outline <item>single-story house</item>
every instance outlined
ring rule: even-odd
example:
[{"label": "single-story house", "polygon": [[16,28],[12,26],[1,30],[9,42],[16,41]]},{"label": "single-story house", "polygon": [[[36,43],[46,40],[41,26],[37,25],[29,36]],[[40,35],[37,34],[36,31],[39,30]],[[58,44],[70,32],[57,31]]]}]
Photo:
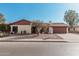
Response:
[{"label": "single-story house", "polygon": [[[10,24],[11,30],[10,31],[11,33],[15,33],[19,34],[23,33],[27,33],[31,34],[32,33],[37,33],[35,32],[36,30],[35,31],[36,27],[32,26],[32,22],[24,19],[11,23]],[[48,24],[50,23],[47,23],[43,24],[43,31],[44,29],[44,28],[48,31],[45,33],[49,32],[47,33],[68,33],[68,25],[63,23],[52,23]],[[47,26],[46,27],[46,25],[47,25]],[[48,28],[48,29],[47,30],[47,28]]]},{"label": "single-story house", "polygon": [[53,23],[49,24],[49,33],[68,33],[68,25],[64,23]]},{"label": "single-story house", "polygon": [[31,22],[27,20],[23,19],[12,23],[10,23],[11,31],[9,32],[14,33],[20,34],[25,33],[26,33],[30,34],[31,32]]}]

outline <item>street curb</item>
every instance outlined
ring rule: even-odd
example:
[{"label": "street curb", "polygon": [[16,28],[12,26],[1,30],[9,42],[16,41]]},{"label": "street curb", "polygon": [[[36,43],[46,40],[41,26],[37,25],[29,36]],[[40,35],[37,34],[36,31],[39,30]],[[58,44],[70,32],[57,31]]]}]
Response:
[{"label": "street curb", "polygon": [[42,40],[38,41],[34,41],[36,40],[32,41],[26,40],[27,41],[17,40],[0,40],[0,42],[69,42],[67,41],[52,41],[54,40],[50,41],[44,41],[46,40],[40,41]]}]

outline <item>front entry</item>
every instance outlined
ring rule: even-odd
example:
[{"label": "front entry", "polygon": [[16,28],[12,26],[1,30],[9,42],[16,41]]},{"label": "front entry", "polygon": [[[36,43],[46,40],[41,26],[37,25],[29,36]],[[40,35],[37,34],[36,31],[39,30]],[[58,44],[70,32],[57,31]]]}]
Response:
[{"label": "front entry", "polygon": [[12,31],[16,34],[18,31],[18,27],[17,26],[13,26],[13,30]]}]

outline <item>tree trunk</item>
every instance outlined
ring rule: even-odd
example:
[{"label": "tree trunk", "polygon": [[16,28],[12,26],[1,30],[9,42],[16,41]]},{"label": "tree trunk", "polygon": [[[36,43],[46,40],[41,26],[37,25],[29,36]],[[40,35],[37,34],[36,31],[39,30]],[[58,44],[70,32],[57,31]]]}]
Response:
[{"label": "tree trunk", "polygon": [[39,36],[41,28],[37,28],[37,35]]},{"label": "tree trunk", "polygon": [[75,30],[73,26],[70,27],[70,32],[74,32]]}]

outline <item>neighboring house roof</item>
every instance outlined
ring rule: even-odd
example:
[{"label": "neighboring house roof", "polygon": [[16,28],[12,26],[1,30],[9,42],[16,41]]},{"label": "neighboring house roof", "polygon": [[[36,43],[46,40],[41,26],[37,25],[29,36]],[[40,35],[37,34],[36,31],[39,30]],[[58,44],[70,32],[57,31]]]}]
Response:
[{"label": "neighboring house roof", "polygon": [[23,19],[12,23],[9,24],[11,25],[29,25],[31,22],[27,20]]},{"label": "neighboring house roof", "polygon": [[63,23],[53,23],[49,24],[49,26],[69,26],[67,24]]},{"label": "neighboring house roof", "polygon": [[77,28],[75,27],[79,27],[79,25],[75,25],[74,27]]}]

